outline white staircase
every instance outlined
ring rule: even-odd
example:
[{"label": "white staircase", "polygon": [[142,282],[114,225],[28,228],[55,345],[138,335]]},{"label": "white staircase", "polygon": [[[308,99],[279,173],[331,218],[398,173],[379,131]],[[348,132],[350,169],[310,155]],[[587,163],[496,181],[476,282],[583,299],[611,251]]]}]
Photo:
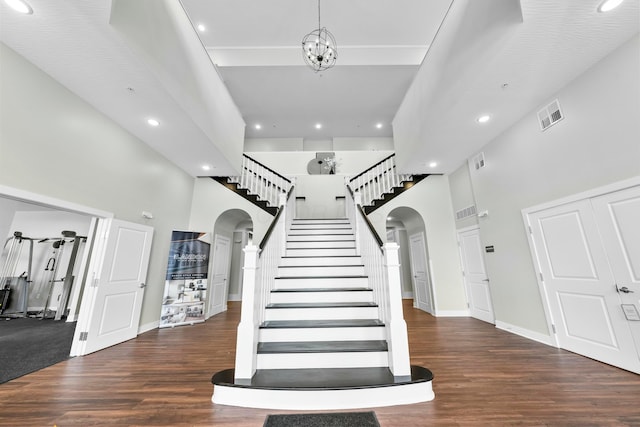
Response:
[{"label": "white staircase", "polygon": [[[255,334],[253,347],[239,343],[238,350],[254,348],[255,352],[253,359],[236,355],[236,369],[219,372],[213,378],[214,387],[213,402],[238,406],[278,409],[338,409],[383,406],[420,402],[433,399],[431,384],[432,375],[428,370],[415,366],[408,369],[408,347],[406,351],[406,368],[396,366],[398,376],[393,372],[389,326],[384,319],[388,308],[380,306],[358,247],[356,232],[350,219],[297,219],[290,221],[279,257],[270,268],[275,277],[262,280],[270,284],[252,295],[263,294],[265,303],[253,311],[259,318],[250,321],[244,318],[246,301],[243,293],[243,319],[239,328],[238,340],[251,340],[247,335]],[[239,367],[251,363],[250,369]],[[397,346],[402,354],[402,342]]]}]

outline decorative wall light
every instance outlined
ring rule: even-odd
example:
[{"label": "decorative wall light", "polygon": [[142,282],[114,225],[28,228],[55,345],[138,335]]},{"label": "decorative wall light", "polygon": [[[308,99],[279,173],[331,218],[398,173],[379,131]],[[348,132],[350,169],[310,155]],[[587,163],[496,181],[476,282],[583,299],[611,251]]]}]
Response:
[{"label": "decorative wall light", "polygon": [[318,28],[305,36],[302,41],[303,57],[308,66],[316,72],[322,71],[330,68],[334,66],[337,58],[337,45],[334,36],[325,28],[321,26],[320,19],[320,0],[318,0]]}]

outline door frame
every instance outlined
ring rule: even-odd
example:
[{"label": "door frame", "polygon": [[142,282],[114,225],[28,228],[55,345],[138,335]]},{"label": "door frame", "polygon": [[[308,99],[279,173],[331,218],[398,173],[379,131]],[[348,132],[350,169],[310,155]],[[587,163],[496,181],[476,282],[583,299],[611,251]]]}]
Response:
[{"label": "door frame", "polygon": [[551,313],[548,293],[545,284],[541,279],[542,275],[540,265],[539,256],[533,238],[531,224],[531,215],[535,212],[556,207],[562,205],[579,201],[589,199],[640,185],[640,175],[632,178],[601,186],[568,196],[523,209],[521,212],[523,219],[532,260],[536,275],[536,279],[541,297],[547,326],[548,334],[551,338],[551,344],[560,349],[560,345],[558,338],[553,329],[553,317]]},{"label": "door frame", "polygon": [[216,250],[216,242],[218,239],[227,241],[228,248],[227,255],[227,262],[225,284],[225,288],[223,294],[222,313],[228,310],[228,302],[229,282],[232,252],[232,239],[220,234],[214,234],[212,243],[213,251],[210,266],[209,276],[210,280],[208,284],[209,289],[207,301],[206,320],[218,313],[212,314],[212,311],[214,299],[214,286],[213,282],[214,274],[214,269],[216,262],[217,251]]},{"label": "door frame", "polygon": [[[480,239],[480,224],[475,224],[464,228],[456,229],[456,236],[458,244],[458,251],[461,265],[463,268],[463,273],[465,273],[463,279],[468,309],[468,316],[477,318],[471,315],[470,298],[470,289],[466,267],[462,250],[461,235],[470,231],[478,230],[478,236]],[[493,297],[490,286],[488,286],[489,296],[493,320],[492,322],[486,322],[495,325],[496,323],[495,313],[493,301]],[[486,261],[483,252],[482,255],[482,260],[488,279],[488,273],[486,269]],[[483,319],[477,319],[484,321]]]},{"label": "door frame", "polygon": [[414,236],[420,236],[423,244],[424,252],[423,250],[425,264],[424,265],[425,269],[426,287],[427,296],[429,300],[429,310],[423,310],[433,316],[436,316],[436,308],[435,293],[433,289],[431,271],[432,271],[430,258],[429,258],[425,231],[417,231],[419,232],[409,235],[408,236],[408,241],[410,260],[411,283],[414,295],[414,307],[417,307],[417,301],[419,294],[415,281],[414,260],[414,255],[412,249],[411,241]]}]

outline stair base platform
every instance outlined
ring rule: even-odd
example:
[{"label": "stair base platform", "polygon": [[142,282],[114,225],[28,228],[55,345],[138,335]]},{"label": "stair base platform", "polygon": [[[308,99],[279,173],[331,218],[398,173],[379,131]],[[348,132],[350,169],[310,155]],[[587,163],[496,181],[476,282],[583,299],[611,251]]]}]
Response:
[{"label": "stair base platform", "polygon": [[214,389],[212,403],[251,408],[290,410],[323,410],[367,408],[411,404],[429,401],[435,399],[432,387],[433,374],[428,369],[418,366],[411,366],[411,378],[394,378],[388,368],[348,368],[326,369],[286,369],[258,370],[252,379],[245,382],[234,380],[234,370],[230,369],[218,372],[212,378]]}]

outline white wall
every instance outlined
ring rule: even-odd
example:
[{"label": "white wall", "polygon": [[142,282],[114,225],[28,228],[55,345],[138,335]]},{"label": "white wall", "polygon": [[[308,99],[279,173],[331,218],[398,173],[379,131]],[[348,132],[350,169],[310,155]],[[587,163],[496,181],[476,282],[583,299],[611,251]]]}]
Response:
[{"label": "white wall", "polygon": [[[218,218],[225,212],[231,209],[239,209],[245,211],[251,218],[253,225],[253,241],[255,245],[259,244],[267,230],[273,219],[273,216],[239,196],[232,191],[210,178],[196,178],[193,193],[193,200],[191,206],[191,214],[189,220],[189,229],[206,232],[214,232],[214,227]],[[234,224],[226,235],[231,239],[235,224]]]},{"label": "white wall", "polygon": [[[424,221],[426,240],[434,294],[436,315],[460,314],[467,311],[466,301],[458,252],[455,229],[454,219],[449,188],[448,176],[429,176],[389,202],[369,215],[370,220],[382,238],[385,238],[386,217],[393,209],[403,206],[410,207],[419,213]],[[410,236],[415,227],[411,224],[404,223]]]},{"label": "white wall", "polygon": [[[485,257],[490,280],[496,320],[536,333],[547,335],[547,326],[521,214],[522,209],[607,184],[640,175],[640,38],[636,36],[547,100],[559,99],[565,118],[544,132],[538,128],[535,109],[508,130],[484,147],[486,167],[478,170],[468,169],[478,210],[488,210],[488,217],[479,219],[482,245],[494,245],[495,251]],[[458,200],[461,190],[452,188]]]},{"label": "white wall", "polygon": [[[155,231],[146,290],[141,315],[141,324],[153,323],[159,319],[171,230],[187,228],[193,188],[193,179],[134,136],[130,134],[0,42],[1,71],[0,76],[0,184],[113,213],[118,219],[147,224],[154,227]],[[153,220],[145,220],[140,216],[143,210],[153,212]]]},{"label": "white wall", "polygon": [[337,137],[332,139],[326,139],[318,140],[299,138],[246,138],[244,142],[244,152],[271,151],[373,151],[394,151],[394,142],[392,137]]}]

